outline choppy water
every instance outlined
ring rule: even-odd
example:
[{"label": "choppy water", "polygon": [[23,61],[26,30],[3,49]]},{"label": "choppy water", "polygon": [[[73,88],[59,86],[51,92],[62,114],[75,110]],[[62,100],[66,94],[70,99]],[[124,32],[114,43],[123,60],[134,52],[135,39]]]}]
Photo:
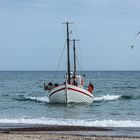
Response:
[{"label": "choppy water", "polygon": [[[18,71],[12,72],[13,71],[3,72],[1,70],[0,75],[0,124],[19,124],[23,123],[28,124],[41,124],[64,125],[73,125],[88,126],[111,127],[136,127],[140,128],[140,72],[111,72],[85,71],[84,74],[86,74],[86,79],[85,84],[88,85],[88,81],[93,81],[95,89],[94,94],[95,99],[92,104],[70,104],[66,105],[54,104],[50,104],[48,99],[47,94],[43,89],[43,83],[48,82],[54,78],[55,72],[40,72],[42,71],[35,72],[29,71],[21,72],[23,71],[17,72]],[[57,82],[62,82],[65,72],[58,72],[55,78]]]}]

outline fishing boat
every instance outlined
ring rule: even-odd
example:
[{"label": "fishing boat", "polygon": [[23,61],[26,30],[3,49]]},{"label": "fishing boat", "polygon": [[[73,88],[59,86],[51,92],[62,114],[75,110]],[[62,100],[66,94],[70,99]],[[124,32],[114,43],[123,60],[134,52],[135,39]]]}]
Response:
[{"label": "fishing boat", "polygon": [[50,103],[85,103],[92,103],[93,101],[93,90],[94,88],[92,83],[90,81],[87,89],[84,88],[84,75],[77,75],[76,66],[76,54],[75,39],[73,39],[73,47],[74,65],[74,69],[73,73],[71,73],[70,64],[70,41],[71,41],[69,37],[70,32],[69,31],[69,22],[66,22],[67,36],[67,73],[65,76],[64,82],[60,84],[56,83],[54,83],[50,82],[46,84],[44,82],[44,90],[48,92],[49,95],[48,95]]}]

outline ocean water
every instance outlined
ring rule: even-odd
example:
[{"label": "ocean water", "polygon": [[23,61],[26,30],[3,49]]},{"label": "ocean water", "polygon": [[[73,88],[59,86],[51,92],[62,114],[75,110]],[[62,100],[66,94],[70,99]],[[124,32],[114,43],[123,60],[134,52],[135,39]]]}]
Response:
[{"label": "ocean water", "polygon": [[66,105],[62,104],[50,104],[49,101],[47,92],[43,90],[43,83],[46,82],[46,83],[54,80],[57,82],[63,82],[64,78],[65,72],[42,71],[1,71],[0,74],[0,125],[5,125],[5,126],[10,124],[14,125],[21,124],[37,124],[60,125],[73,125],[84,126],[107,127],[119,127],[140,128],[140,71],[87,71],[83,72],[86,76],[85,85],[86,89],[89,81],[93,82],[95,88],[94,93],[94,102],[91,104],[74,104],[74,103]]}]

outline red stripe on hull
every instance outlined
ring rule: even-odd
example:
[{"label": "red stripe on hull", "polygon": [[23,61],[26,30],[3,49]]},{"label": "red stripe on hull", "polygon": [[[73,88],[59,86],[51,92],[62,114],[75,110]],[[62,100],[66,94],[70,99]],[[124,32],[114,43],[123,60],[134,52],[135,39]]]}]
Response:
[{"label": "red stripe on hull", "polygon": [[48,96],[50,97],[55,93],[59,91],[64,90],[66,88],[62,88],[60,89],[55,91]]},{"label": "red stripe on hull", "polygon": [[82,93],[92,98],[93,98],[93,97],[86,93],[82,91],[76,89],[70,88],[68,88],[68,89]]},{"label": "red stripe on hull", "polygon": [[[75,89],[71,88],[67,88],[67,89],[79,92],[92,98],[94,98],[92,96],[82,91]],[[48,96],[50,97],[57,92],[65,89],[66,88],[62,88],[60,89],[55,91]]]}]

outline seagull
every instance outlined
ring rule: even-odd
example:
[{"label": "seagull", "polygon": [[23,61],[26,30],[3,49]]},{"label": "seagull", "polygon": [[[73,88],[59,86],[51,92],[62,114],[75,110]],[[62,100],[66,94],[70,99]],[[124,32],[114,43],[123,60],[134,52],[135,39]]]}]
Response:
[{"label": "seagull", "polygon": [[140,33],[139,31],[138,33],[135,34],[139,36],[140,34]]},{"label": "seagull", "polygon": [[130,46],[132,50],[134,47],[133,45]]}]

